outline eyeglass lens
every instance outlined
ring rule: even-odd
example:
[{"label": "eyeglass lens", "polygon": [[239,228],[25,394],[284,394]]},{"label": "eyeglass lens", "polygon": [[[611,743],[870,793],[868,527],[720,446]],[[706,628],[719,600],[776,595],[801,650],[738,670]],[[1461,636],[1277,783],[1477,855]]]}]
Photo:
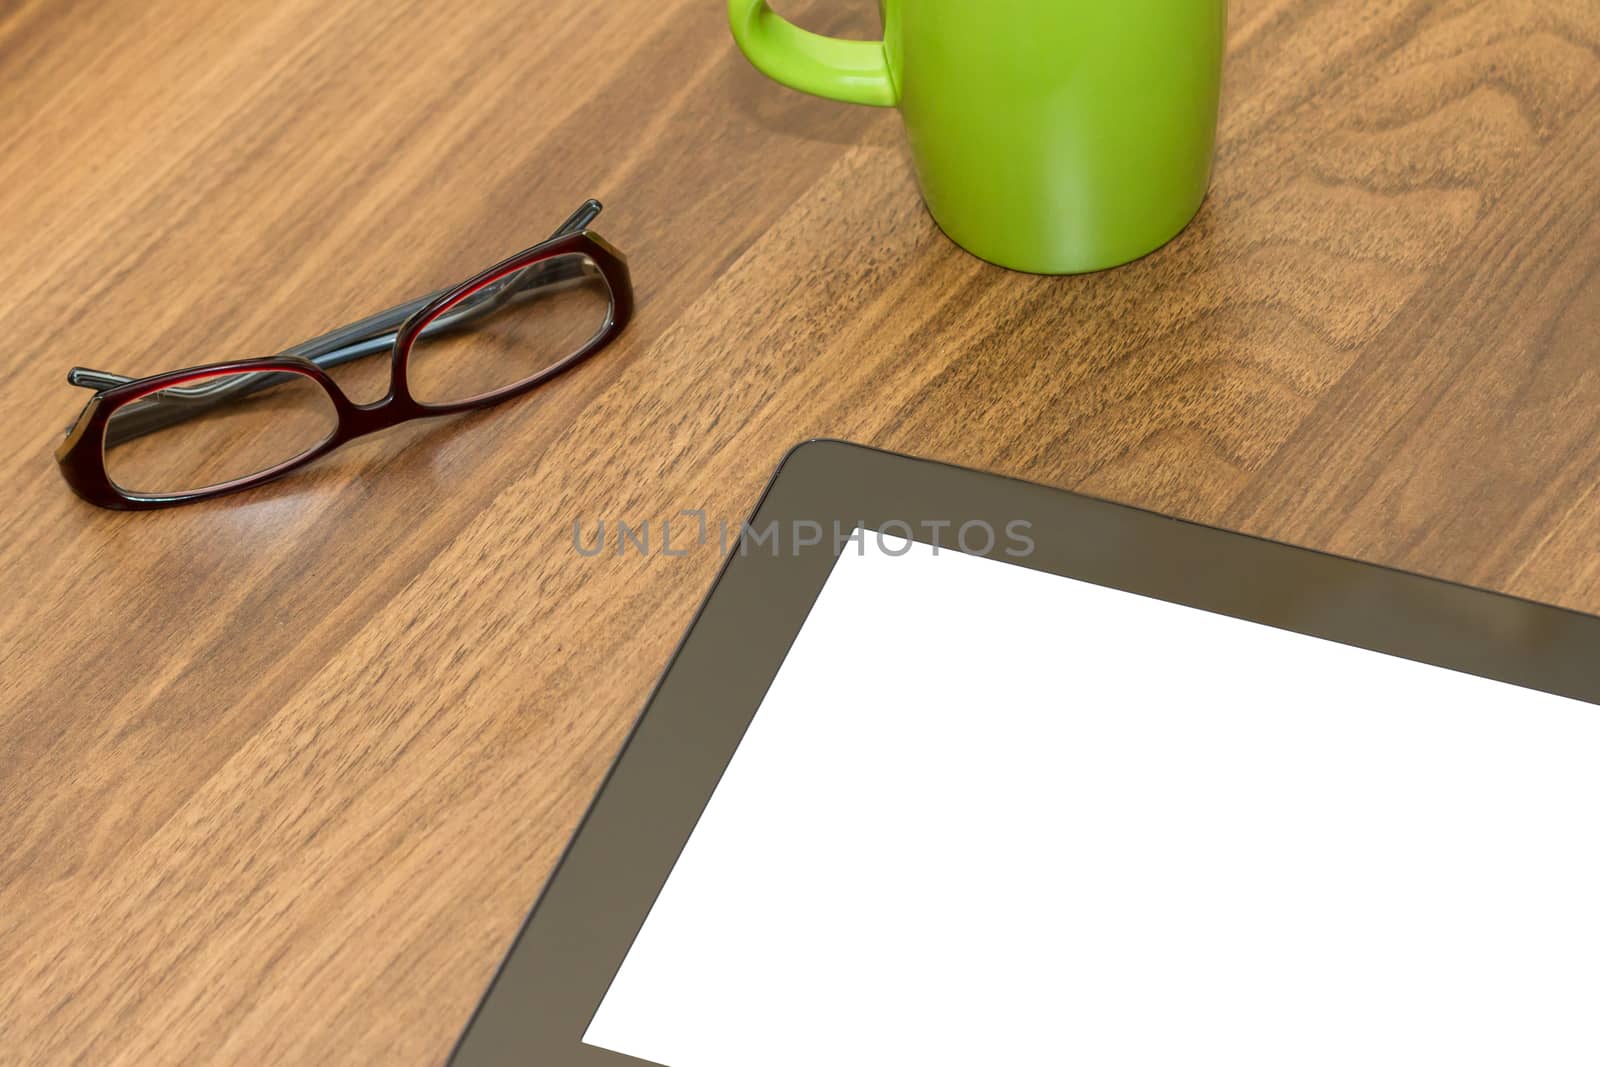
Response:
[{"label": "eyeglass lens", "polygon": [[610,287],[594,260],[580,253],[569,253],[543,260],[509,274],[462,298],[432,319],[414,343],[406,365],[407,384],[414,399],[423,404],[441,405],[486,399],[526,383],[578,355],[609,323],[613,309]]},{"label": "eyeglass lens", "polygon": [[339,420],[332,399],[316,381],[301,373],[255,373],[217,376],[156,392],[119,407],[108,420],[103,446],[107,474],[116,485],[129,494],[158,496],[179,494],[217,486],[267,471],[297,458],[323,443],[334,431]]}]

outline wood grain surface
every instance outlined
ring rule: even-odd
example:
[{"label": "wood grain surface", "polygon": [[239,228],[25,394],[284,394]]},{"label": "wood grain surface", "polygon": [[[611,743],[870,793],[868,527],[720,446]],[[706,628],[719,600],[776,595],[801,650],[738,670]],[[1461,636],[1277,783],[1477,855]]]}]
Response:
[{"label": "wood grain surface", "polygon": [[[1234,0],[1215,189],[1193,226],[1164,250],[1124,269],[1079,279],[1022,277],[979,263],[942,238],[919,204],[895,114],[805,98],[761,79],[733,50],[715,0],[510,3],[0,0],[0,669],[0,1062],[438,1063],[450,1047],[720,563],[715,547],[678,557],[576,553],[573,522],[660,520],[688,507],[737,522],[789,445],[824,434],[976,466],[1591,611],[1600,609],[1600,6],[1592,0]],[[291,479],[227,500],[146,515],[103,512],[74,499],[54,470],[53,448],[85,397],[63,381],[74,363],[130,374],[269,352],[464,276],[538,239],[589,194],[608,204],[596,228],[629,254],[640,301],[636,321],[615,347],[520,403],[371,437]],[[870,36],[876,19],[867,0],[797,0],[783,9],[815,29]]]}]

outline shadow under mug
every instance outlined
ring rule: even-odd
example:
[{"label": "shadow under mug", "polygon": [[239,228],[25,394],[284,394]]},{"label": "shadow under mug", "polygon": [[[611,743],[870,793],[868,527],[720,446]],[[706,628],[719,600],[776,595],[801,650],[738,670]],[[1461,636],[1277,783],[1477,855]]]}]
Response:
[{"label": "shadow under mug", "polygon": [[759,70],[784,85],[827,98],[901,110],[923,196],[934,221],[957,243],[981,258],[1012,269],[1045,274],[1083,273],[1118,266],[1155,250],[1179,233],[1196,214],[1208,188],[1214,149],[1226,19],[1226,0],[881,0],[884,41],[841,40],[810,33],[781,18],[762,0],[728,0],[729,22],[740,49]]}]

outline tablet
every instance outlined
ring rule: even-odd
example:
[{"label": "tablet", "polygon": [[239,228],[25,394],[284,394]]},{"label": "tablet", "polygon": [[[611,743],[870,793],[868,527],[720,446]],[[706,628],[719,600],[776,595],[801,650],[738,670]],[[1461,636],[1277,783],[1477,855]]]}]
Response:
[{"label": "tablet", "polygon": [[1026,1065],[1595,1065],[1600,1048],[1600,619],[968,470],[824,440],[799,446],[784,461],[453,1055],[457,1066],[848,1067]]}]

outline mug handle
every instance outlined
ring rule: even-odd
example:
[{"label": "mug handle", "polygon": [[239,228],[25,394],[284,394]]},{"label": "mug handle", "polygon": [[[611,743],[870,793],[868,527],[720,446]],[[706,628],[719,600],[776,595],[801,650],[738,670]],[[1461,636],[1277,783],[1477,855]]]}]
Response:
[{"label": "mug handle", "polygon": [[739,48],[757,69],[776,81],[806,93],[850,103],[894,107],[899,100],[889,69],[883,42],[847,40],[818,35],[795,26],[771,10],[766,0],[728,0],[728,14],[733,36]]}]

